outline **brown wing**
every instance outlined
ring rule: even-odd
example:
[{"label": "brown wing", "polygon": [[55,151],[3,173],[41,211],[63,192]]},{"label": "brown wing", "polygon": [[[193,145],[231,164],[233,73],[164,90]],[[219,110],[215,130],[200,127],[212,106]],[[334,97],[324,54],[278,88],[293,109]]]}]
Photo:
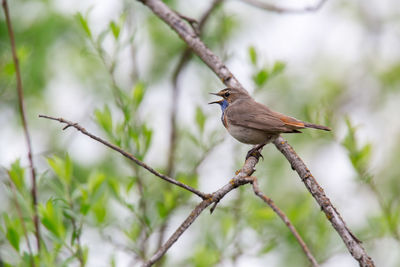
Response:
[{"label": "brown wing", "polygon": [[230,124],[256,129],[261,130],[266,132],[275,133],[285,133],[300,132],[296,129],[304,129],[304,123],[291,117],[275,112],[271,110],[267,107],[253,100],[245,99],[247,100],[239,100],[228,106],[227,111],[228,125]]}]

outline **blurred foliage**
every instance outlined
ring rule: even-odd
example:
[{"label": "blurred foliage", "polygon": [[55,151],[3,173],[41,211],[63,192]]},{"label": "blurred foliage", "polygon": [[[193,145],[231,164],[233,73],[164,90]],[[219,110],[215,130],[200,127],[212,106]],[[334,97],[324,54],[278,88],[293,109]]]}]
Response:
[{"label": "blurred foliage", "polygon": [[[56,88],[62,75],[79,82],[79,88],[88,102],[70,103],[71,111],[84,104],[82,126],[96,124],[89,130],[145,161],[160,172],[166,172],[167,155],[159,143],[168,143],[169,113],[155,103],[170,103],[170,99],[154,100],[171,94],[159,94],[161,90],[170,90],[171,76],[186,46],[171,29],[139,3],[124,0],[113,16],[96,20],[96,4],[86,10],[72,14],[65,11],[54,1],[9,1],[20,62],[29,123],[33,137],[38,178],[38,212],[41,230],[41,251],[37,251],[35,242],[30,172],[23,153],[0,171],[2,205],[0,219],[0,265],[11,266],[45,266],[97,266],[99,261],[114,266],[125,266],[127,257],[132,265],[138,265],[151,256],[156,249],[191,211],[199,200],[185,191],[160,180],[112,151],[101,152],[74,150],[73,142],[79,134],[69,135],[51,123],[35,120],[38,113],[60,114],[57,105],[64,100],[64,92]],[[293,72],[288,60],[267,61],[265,48],[246,43],[242,53],[247,56],[241,66],[246,69],[248,84],[253,86],[256,100],[306,121],[327,125],[336,130],[332,133],[305,131],[303,135],[287,135],[288,139],[300,154],[311,155],[340,143],[354,171],[357,190],[368,189],[368,202],[375,201],[377,208],[369,212],[363,223],[353,230],[371,252],[382,252],[376,244],[389,239],[400,245],[400,193],[399,136],[388,136],[382,132],[382,138],[398,140],[385,154],[381,164],[377,164],[376,156],[379,144],[372,141],[362,142],[359,134],[363,129],[355,123],[352,114],[365,109],[372,114],[371,106],[383,108],[388,100],[399,97],[400,79],[399,58],[388,63],[380,59],[373,46],[361,48],[356,71],[333,73],[334,69],[346,68],[342,62],[316,53],[314,68],[298,74]],[[280,266],[309,266],[308,261],[290,231],[271,209],[253,195],[250,186],[242,186],[222,200],[212,215],[205,211],[183,236],[179,241],[188,249],[165,255],[159,266],[236,266],[248,259],[260,259],[263,263],[273,256]],[[178,115],[175,161],[170,175],[184,183],[199,189],[206,183],[216,186],[210,174],[203,171],[217,166],[222,168],[232,161],[225,183],[241,165],[247,146],[241,144],[233,147],[234,155],[224,150],[225,159],[214,162],[221,146],[226,146],[219,114],[206,108],[207,99],[202,89],[218,86],[213,75],[196,56],[181,73],[196,76],[197,82],[181,80],[182,91],[194,97]],[[263,191],[286,213],[321,264],[347,251],[341,241],[287,162],[271,145],[264,148],[264,160],[258,164],[256,173]],[[223,2],[213,12],[205,25],[203,34],[205,43],[227,63],[238,54],[233,43],[246,37],[245,17],[240,10],[235,12]],[[4,16],[0,16],[0,117],[14,135],[21,132],[15,89],[15,73]],[[338,3],[336,12],[349,12],[351,17],[368,35],[373,22],[360,3]],[[374,97],[366,104],[360,102],[368,93],[359,77],[368,77],[377,87],[378,97]],[[182,1],[163,1],[172,8],[184,14]],[[392,264],[378,262],[378,265],[396,266],[400,265],[400,255],[396,253]],[[372,65],[371,54],[380,62],[379,68]],[[93,156],[94,161],[82,161],[82,156]],[[345,137],[340,136],[341,128],[346,130]],[[35,10],[27,17],[24,10]],[[326,152],[326,157],[333,161],[331,153]],[[271,18],[266,17],[262,23],[268,23]],[[164,137],[157,142],[157,133]],[[160,120],[167,123],[159,127]]]}]

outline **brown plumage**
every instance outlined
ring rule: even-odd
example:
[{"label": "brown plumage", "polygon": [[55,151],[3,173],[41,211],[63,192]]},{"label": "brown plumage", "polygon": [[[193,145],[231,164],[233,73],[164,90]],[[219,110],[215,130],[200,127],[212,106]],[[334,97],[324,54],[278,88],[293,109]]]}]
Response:
[{"label": "brown plumage", "polygon": [[231,88],[226,88],[215,94],[224,98],[220,101],[210,102],[220,104],[223,112],[223,116],[222,118],[224,125],[232,136],[241,142],[249,144],[262,144],[270,140],[271,136],[278,135],[281,133],[300,133],[300,129],[311,128],[330,131],[330,128],[324,126],[301,121],[289,116],[273,111],[264,105],[255,101],[247,92]]}]

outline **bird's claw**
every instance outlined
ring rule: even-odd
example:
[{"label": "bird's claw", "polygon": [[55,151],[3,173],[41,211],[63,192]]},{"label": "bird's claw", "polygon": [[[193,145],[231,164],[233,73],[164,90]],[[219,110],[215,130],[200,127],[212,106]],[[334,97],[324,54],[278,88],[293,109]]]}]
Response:
[{"label": "bird's claw", "polygon": [[257,158],[258,160],[260,157],[264,159],[260,152],[258,151],[259,147],[255,147],[250,150],[248,152],[246,156],[246,160],[250,157],[252,156]]}]

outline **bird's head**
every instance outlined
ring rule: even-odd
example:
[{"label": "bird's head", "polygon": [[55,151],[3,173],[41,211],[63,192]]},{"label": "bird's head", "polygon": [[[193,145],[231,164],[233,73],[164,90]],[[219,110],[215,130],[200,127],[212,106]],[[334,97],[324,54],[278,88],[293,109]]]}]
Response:
[{"label": "bird's head", "polygon": [[223,89],[217,93],[211,93],[211,94],[219,96],[223,98],[222,100],[209,103],[210,104],[217,103],[221,105],[222,107],[222,104],[224,101],[225,100],[230,104],[237,100],[238,99],[251,97],[247,94],[247,92],[240,90],[232,88],[226,88],[224,89]]}]

